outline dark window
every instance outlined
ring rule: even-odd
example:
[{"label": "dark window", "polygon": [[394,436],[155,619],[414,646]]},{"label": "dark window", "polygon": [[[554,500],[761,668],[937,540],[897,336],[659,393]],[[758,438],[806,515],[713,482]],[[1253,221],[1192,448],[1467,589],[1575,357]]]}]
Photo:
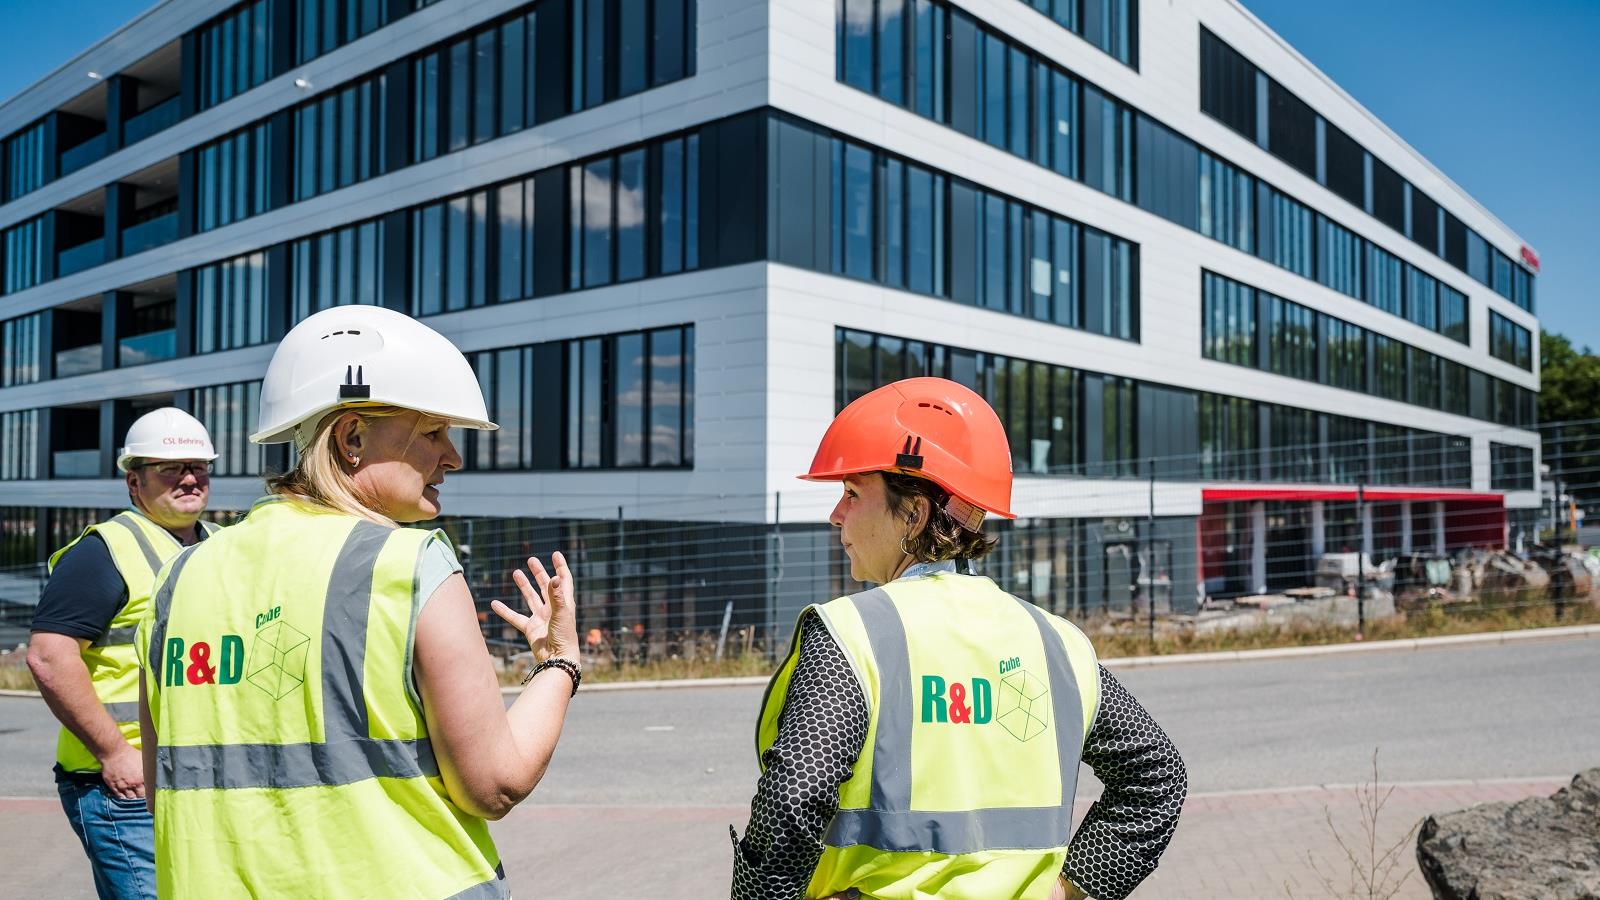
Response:
[{"label": "dark window", "polygon": [[292,113],[295,128],[294,195],[296,200],[302,200],[382,174],[385,170],[384,145],[385,77],[380,75],[330,93],[298,108]]},{"label": "dark window", "polygon": [[478,192],[410,209],[410,313],[416,317],[480,306],[486,303],[488,192]]},{"label": "dark window", "polygon": [[45,218],[40,216],[0,232],[0,249],[3,253],[4,267],[4,294],[17,292],[41,283],[44,277]]},{"label": "dark window", "polygon": [[1366,301],[1372,305],[1398,316],[1403,315],[1403,265],[1400,260],[1377,246],[1368,244]]},{"label": "dark window", "polygon": [[838,41],[840,46],[838,79],[850,85],[869,92],[874,89],[873,62],[873,47],[875,35],[874,0],[841,0]]},{"label": "dark window", "polygon": [[1089,228],[1080,228],[1083,235],[1082,277],[1084,284],[1084,327],[1094,332],[1133,341],[1139,340],[1137,297],[1137,280],[1138,254],[1136,245]]},{"label": "dark window", "polygon": [[1319,434],[1319,414],[1309,410],[1275,405],[1268,407],[1270,444],[1268,457],[1270,462],[1269,480],[1307,483],[1320,481],[1321,463],[1321,442]]},{"label": "dark window", "polygon": [[1276,81],[1268,79],[1268,149],[1272,154],[1313,179],[1317,176],[1317,116],[1313,109]]},{"label": "dark window", "polygon": [[1320,215],[1317,218],[1318,228],[1317,281],[1337,291],[1358,299],[1364,296],[1363,285],[1363,240],[1347,229]]},{"label": "dark window", "polygon": [[1468,344],[1468,323],[1467,296],[1446,285],[1440,283],[1440,313],[1439,332],[1464,344]]},{"label": "dark window", "polygon": [[[1083,29],[1081,33],[1090,43],[1122,62],[1136,68],[1138,64],[1137,31],[1137,0],[1084,0],[1081,20]],[[1056,0],[1058,5],[1066,5],[1074,0]]]},{"label": "dark window", "polygon": [[267,340],[267,312],[268,280],[267,253],[259,252],[194,269],[193,274],[193,349],[195,353],[206,353],[260,344]]},{"label": "dark window", "polygon": [[1490,248],[1484,239],[1468,227],[1465,232],[1466,236],[1466,270],[1469,276],[1487,286],[1491,283],[1489,254]]},{"label": "dark window", "polygon": [[1205,272],[1203,276],[1203,315],[1202,344],[1204,357],[1254,368],[1258,365],[1255,344],[1256,324],[1256,307],[1255,292],[1246,285]]},{"label": "dark window", "polygon": [[1513,290],[1511,298],[1518,307],[1530,312],[1534,312],[1533,289],[1534,278],[1528,271],[1518,266],[1514,266],[1512,270],[1512,278]]},{"label": "dark window", "polygon": [[1329,479],[1336,483],[1361,483],[1368,480],[1369,474],[1368,456],[1370,447],[1368,422],[1342,416],[1328,415],[1327,420],[1329,434],[1327,448]]},{"label": "dark window", "polygon": [[1397,231],[1405,234],[1405,197],[1406,183],[1394,170],[1375,158],[1371,159],[1371,175],[1372,215]]},{"label": "dark window", "polygon": [[1405,402],[1408,398],[1406,365],[1407,345],[1382,335],[1373,334],[1372,345],[1374,361],[1374,393],[1381,398]]},{"label": "dark window", "polygon": [[1310,309],[1263,292],[1264,315],[1262,329],[1266,352],[1266,370],[1285,376],[1313,381],[1317,380],[1317,347],[1316,314]]},{"label": "dark window", "polygon": [[1259,441],[1258,413],[1254,401],[1243,398],[1206,394],[1201,394],[1199,400],[1200,448],[1201,478],[1212,481],[1253,481],[1258,479],[1259,463],[1258,447]]},{"label": "dark window", "polygon": [[1332,386],[1362,392],[1366,392],[1366,332],[1358,326],[1333,317],[1324,315],[1321,320],[1327,360],[1327,372],[1326,383]]},{"label": "dark window", "polygon": [[1204,151],[1199,153],[1199,190],[1198,229],[1200,233],[1246,252],[1254,252],[1254,180],[1247,174]]},{"label": "dark window", "polygon": [[195,179],[196,183],[196,231],[203,232],[265,212],[270,208],[273,166],[269,162],[273,122],[267,120],[201,147],[196,153]]},{"label": "dark window", "polygon": [[1535,488],[1534,469],[1535,449],[1491,442],[1491,480],[1490,487],[1494,490],[1517,490],[1530,491]]},{"label": "dark window", "polygon": [[1332,191],[1358,208],[1365,209],[1365,151],[1358,143],[1332,124],[1324,122],[1325,185]]},{"label": "dark window", "polygon": [[1136,404],[1136,382],[1132,379],[1114,376],[1104,376],[1102,392],[1102,464],[1099,471],[1088,473],[1102,477],[1137,477],[1140,473],[1135,427],[1137,419]]},{"label": "dark window", "polygon": [[390,4],[384,0],[296,0],[296,18],[298,37],[296,44],[296,63],[301,64],[331,51],[373,31],[387,23],[387,15]]},{"label": "dark window", "polygon": [[1530,331],[1491,310],[1490,315],[1490,354],[1495,358],[1532,372],[1533,366]]},{"label": "dark window", "polygon": [[1421,246],[1436,255],[1440,255],[1439,236],[1439,207],[1433,200],[1413,186],[1410,191],[1411,201],[1411,238]]},{"label": "dark window", "polygon": [[292,320],[297,322],[320,310],[340,305],[380,305],[384,296],[384,221],[372,220],[296,241],[290,245],[290,304]]},{"label": "dark window", "polygon": [[9,202],[43,185],[46,180],[45,136],[46,123],[40,122],[5,139],[3,146],[4,163],[6,175],[4,199]]},{"label": "dark window", "polygon": [[1119,102],[1103,94],[1096,88],[1085,85],[1082,90],[1083,106],[1083,161],[1084,182],[1095,189],[1127,201],[1132,201],[1132,110]]},{"label": "dark window", "polygon": [[1310,209],[1292,198],[1262,183],[1257,195],[1261,198],[1259,254],[1268,261],[1308,278],[1314,277],[1314,218]]},{"label": "dark window", "polygon": [[1461,221],[1446,211],[1443,215],[1444,221],[1443,246],[1444,250],[1443,257],[1450,263],[1463,271],[1467,271],[1467,229]]},{"label": "dark window", "polygon": [[41,325],[44,313],[35,313],[5,321],[0,329],[0,388],[33,383],[40,380],[41,368]]},{"label": "dark window", "polygon": [[248,437],[256,428],[257,413],[260,405],[261,381],[250,381],[197,388],[191,391],[191,412],[206,428],[218,453],[213,465],[213,473],[220,476],[250,476],[263,474],[265,447],[250,443]]},{"label": "dark window", "polygon": [[1411,346],[1409,364],[1410,402],[1417,405],[1433,408],[1441,408],[1441,375],[1439,367],[1439,358],[1433,354]]},{"label": "dark window", "polygon": [[1465,365],[1446,359],[1439,359],[1441,388],[1440,407],[1443,411],[1459,415],[1470,415],[1470,370]]},{"label": "dark window", "polygon": [[1406,264],[1406,318],[1422,327],[1435,331],[1440,331],[1439,305],[1437,281],[1426,273]]},{"label": "dark window", "polygon": [[198,109],[207,109],[246,91],[271,77],[272,46],[272,24],[274,4],[289,0],[258,0],[238,7],[195,30],[194,44],[197,60]]},{"label": "dark window", "polygon": [[563,468],[595,468],[676,467],[692,465],[693,326],[677,326],[655,330],[560,342],[565,358],[566,453]]},{"label": "dark window", "polygon": [[[1217,222],[1217,192],[1222,193],[1223,216],[1232,211],[1232,183],[1216,186],[1205,180],[1217,166],[1208,155],[1204,158],[1214,165],[1202,167],[1201,156],[1192,142],[1145,116],[1139,116],[1137,122],[1137,188],[1135,192],[1141,207],[1193,231],[1205,223],[1202,233],[1220,232],[1226,235],[1238,228],[1235,221]],[[1202,180],[1199,187],[1196,183],[1197,170]]]},{"label": "dark window", "polygon": [[29,409],[0,413],[0,480],[28,480],[40,478],[40,470],[38,449],[39,441],[39,409]]},{"label": "dark window", "polygon": [[1377,484],[1392,485],[1407,483],[1410,476],[1410,429],[1400,426],[1379,423],[1373,426],[1373,482]]},{"label": "dark window", "polygon": [[1513,266],[1509,258],[1496,249],[1491,249],[1492,279],[1492,289],[1507,299],[1512,299],[1512,272]]},{"label": "dark window", "polygon": [[1209,31],[1201,27],[1201,109],[1252,141],[1257,139],[1257,70],[1255,66]]}]

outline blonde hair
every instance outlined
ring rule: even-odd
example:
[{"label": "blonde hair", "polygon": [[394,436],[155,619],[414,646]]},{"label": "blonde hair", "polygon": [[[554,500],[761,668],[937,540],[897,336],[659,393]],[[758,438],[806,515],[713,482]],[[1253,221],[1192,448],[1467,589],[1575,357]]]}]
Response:
[{"label": "blonde hair", "polygon": [[340,458],[333,427],[345,413],[354,413],[363,424],[375,419],[404,415],[412,410],[391,406],[335,409],[319,421],[308,438],[297,429],[295,443],[300,457],[288,472],[269,476],[266,483],[269,494],[307,505],[359,517],[390,528],[401,527],[395,520],[377,510],[377,499],[358,485]]}]

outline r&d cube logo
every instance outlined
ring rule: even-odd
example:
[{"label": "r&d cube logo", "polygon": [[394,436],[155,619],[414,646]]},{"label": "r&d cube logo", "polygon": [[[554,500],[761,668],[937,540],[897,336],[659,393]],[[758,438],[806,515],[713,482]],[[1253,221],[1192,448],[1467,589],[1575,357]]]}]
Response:
[{"label": "r&d cube logo", "polygon": [[250,656],[250,670],[247,677],[250,682],[277,700],[304,684],[310,638],[285,622],[277,619],[280,608],[275,608],[257,617],[258,630]]},{"label": "r&d cube logo", "polygon": [[923,675],[919,719],[926,724],[977,725],[998,724],[1019,741],[1027,741],[1047,730],[1049,723],[1048,684],[1022,668],[1018,656],[999,662],[1000,685],[998,703],[994,698],[990,680],[980,677],[971,678],[968,685],[936,675]]},{"label": "r&d cube logo", "polygon": [[1019,741],[1026,741],[1044,732],[1049,725],[1049,689],[1046,683],[1020,667],[1020,661],[1015,658],[1001,663],[1002,677],[999,688],[996,721]]}]

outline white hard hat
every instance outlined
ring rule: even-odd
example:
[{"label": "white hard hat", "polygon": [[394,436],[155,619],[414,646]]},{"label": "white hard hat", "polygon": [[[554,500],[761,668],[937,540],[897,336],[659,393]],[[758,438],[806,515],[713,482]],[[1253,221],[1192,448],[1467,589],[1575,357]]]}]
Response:
[{"label": "white hard hat", "polygon": [[136,420],[129,429],[117,461],[118,470],[128,472],[132,460],[139,459],[172,460],[215,460],[217,455],[206,427],[191,415],[174,407],[165,407],[148,412]]},{"label": "white hard hat", "polygon": [[259,430],[250,437],[258,445],[294,441],[303,448],[310,439],[310,430],[332,409],[359,406],[395,406],[451,420],[453,426],[492,431],[499,427],[489,420],[477,377],[461,352],[444,336],[405,314],[384,307],[355,305],[330,308],[312,315],[290,330],[278,345],[264,378],[260,398]]}]

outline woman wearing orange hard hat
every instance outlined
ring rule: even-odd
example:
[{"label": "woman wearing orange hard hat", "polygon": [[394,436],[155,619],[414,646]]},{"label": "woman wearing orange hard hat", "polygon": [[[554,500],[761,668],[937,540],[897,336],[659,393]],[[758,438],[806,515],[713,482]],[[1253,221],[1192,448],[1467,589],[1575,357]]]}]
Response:
[{"label": "woman wearing orange hard hat", "polygon": [[[1153,870],[1172,835],[1188,784],[1182,760],[1159,726],[1097,661],[1089,640],[1073,625],[1003,591],[972,568],[998,544],[980,529],[987,513],[1011,519],[1011,454],[1005,431],[993,409],[974,391],[944,378],[911,378],[874,390],[848,405],[826,430],[805,480],[842,483],[842,495],[828,519],[838,530],[854,578],[877,587],[806,608],[799,617],[791,650],[769,686],[757,729],[757,752],[762,770],[745,837],[736,841],[732,897],[1016,898],[1125,897]],[[1089,764],[1106,788],[1073,835],[1072,807],[1080,762]]]}]

